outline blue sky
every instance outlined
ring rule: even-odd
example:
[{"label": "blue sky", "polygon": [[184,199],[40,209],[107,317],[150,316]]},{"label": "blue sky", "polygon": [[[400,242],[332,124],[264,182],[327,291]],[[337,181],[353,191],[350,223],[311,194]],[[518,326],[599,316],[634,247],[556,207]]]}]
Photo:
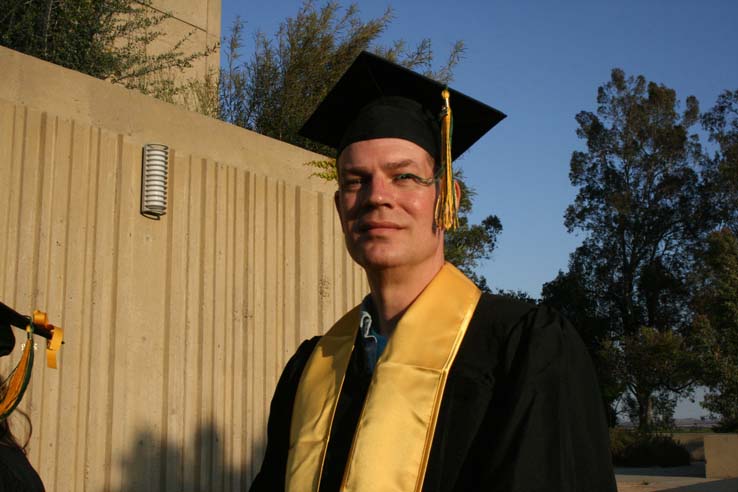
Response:
[{"label": "blue sky", "polygon": [[[361,17],[366,19],[380,15],[391,4],[395,17],[382,42],[403,39],[410,45],[430,36],[438,60],[443,60],[455,40],[464,40],[468,51],[456,71],[453,87],[503,111],[509,116],[458,161],[477,194],[472,218],[477,221],[490,214],[499,215],[504,229],[493,257],[481,270],[493,288],[520,289],[538,298],[542,284],[554,278],[559,270],[566,269],[569,254],[583,239],[567,232],[563,225],[563,212],[577,193],[567,180],[571,152],[584,146],[576,135],[575,115],[582,110],[595,111],[596,88],[605,83],[614,67],[675,89],[682,103],[689,94],[698,97],[702,111],[710,108],[723,90],[738,89],[738,2],[731,0],[692,0],[544,1],[443,1],[400,0],[360,3]],[[246,22],[244,55],[248,56],[256,29],[272,34],[284,18],[295,15],[301,4],[301,0],[272,0],[262,3],[222,0],[224,35],[237,14]],[[696,413],[681,404],[677,417]]]}]

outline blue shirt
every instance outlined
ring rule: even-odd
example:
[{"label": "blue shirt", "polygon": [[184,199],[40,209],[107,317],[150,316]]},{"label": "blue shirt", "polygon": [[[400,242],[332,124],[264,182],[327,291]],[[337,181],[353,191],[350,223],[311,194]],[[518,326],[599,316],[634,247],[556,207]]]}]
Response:
[{"label": "blue shirt", "polygon": [[360,310],[360,330],[363,340],[363,345],[368,365],[370,372],[373,372],[377,362],[388,342],[388,337],[380,334],[374,329],[372,316],[373,306],[370,296],[366,296],[362,302]]}]

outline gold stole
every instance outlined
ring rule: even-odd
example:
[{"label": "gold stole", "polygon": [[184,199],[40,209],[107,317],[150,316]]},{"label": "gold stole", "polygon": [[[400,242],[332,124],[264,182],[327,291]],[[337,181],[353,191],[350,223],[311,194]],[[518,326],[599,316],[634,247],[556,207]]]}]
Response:
[{"label": "gold stole", "polygon": [[[448,372],[455,358],[481,294],[475,285],[453,266],[447,263],[403,315],[377,364],[354,436],[341,487],[341,491],[421,491]],[[297,390],[292,418],[286,476],[286,491],[318,491],[333,418],[359,324],[359,307],[356,307],[335,324],[320,340],[305,367]]]}]

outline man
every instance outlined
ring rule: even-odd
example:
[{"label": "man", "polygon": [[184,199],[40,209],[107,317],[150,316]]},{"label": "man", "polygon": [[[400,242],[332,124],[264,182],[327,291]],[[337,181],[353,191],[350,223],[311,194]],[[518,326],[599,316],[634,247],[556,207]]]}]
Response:
[{"label": "man", "polygon": [[303,135],[336,148],[339,188],[334,197],[350,256],[365,269],[372,292],[323,336],[304,342],[283,371],[272,402],[264,462],[251,491],[372,491],[615,491],[602,403],[588,356],[574,329],[553,310],[481,293],[461,272],[444,262],[443,231],[454,225],[460,188],[452,181],[451,162],[505,116],[500,112],[371,54],[362,53],[303,127]]}]

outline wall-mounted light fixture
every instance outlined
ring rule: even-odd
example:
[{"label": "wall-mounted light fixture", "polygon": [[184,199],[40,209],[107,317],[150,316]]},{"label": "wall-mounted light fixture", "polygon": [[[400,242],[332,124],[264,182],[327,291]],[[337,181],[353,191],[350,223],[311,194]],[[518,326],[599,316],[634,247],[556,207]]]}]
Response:
[{"label": "wall-mounted light fixture", "polygon": [[168,160],[169,150],[168,146],[163,144],[147,144],[143,146],[142,159],[141,202],[141,214],[149,218],[157,220],[166,213],[167,199]]}]

